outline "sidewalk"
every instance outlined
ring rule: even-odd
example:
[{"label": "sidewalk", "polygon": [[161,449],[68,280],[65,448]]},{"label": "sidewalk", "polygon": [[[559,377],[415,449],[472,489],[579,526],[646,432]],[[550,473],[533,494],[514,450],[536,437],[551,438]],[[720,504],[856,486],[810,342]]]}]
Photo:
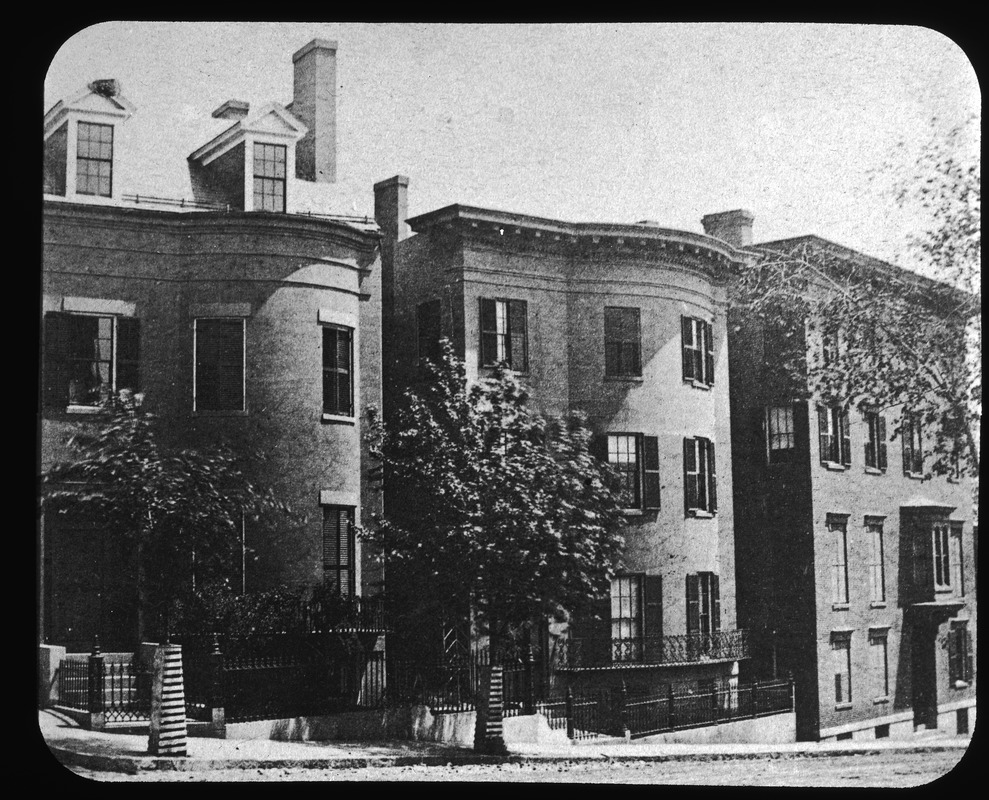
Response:
[{"label": "sidewalk", "polygon": [[90,732],[56,710],[39,711],[39,727],[49,748],[61,763],[101,771],[112,771],[133,774],[148,770],[189,770],[298,768],[321,769],[391,766],[536,762],[541,763],[603,760],[622,761],[716,760],[745,758],[831,756],[901,751],[966,750],[970,738],[936,733],[910,739],[776,744],[650,744],[646,739],[628,743],[557,745],[518,744],[504,757],[479,755],[466,748],[436,743],[395,741],[371,743],[324,742],[286,742],[266,740],[243,740],[188,737],[186,757],[162,757],[148,755],[147,724]]}]

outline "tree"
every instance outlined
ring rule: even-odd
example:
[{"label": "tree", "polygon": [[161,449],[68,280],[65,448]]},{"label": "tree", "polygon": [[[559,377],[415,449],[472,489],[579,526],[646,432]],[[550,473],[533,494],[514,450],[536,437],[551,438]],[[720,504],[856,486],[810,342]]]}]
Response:
[{"label": "tree", "polygon": [[192,575],[202,582],[225,581],[233,554],[240,549],[242,520],[256,518],[273,509],[288,510],[268,492],[260,489],[245,476],[246,458],[221,445],[207,450],[164,447],[159,442],[155,417],[142,408],[142,396],[125,392],[105,403],[98,418],[81,428],[68,440],[68,457],[51,467],[42,477],[42,503],[46,516],[84,516],[98,521],[111,534],[135,542],[137,551],[138,635],[143,639],[173,601],[193,592]]},{"label": "tree", "polygon": [[362,535],[376,543],[385,557],[389,594],[399,591],[418,600],[420,612],[440,617],[445,608],[470,608],[481,631],[490,635],[492,652],[535,618],[558,617],[604,595],[623,546],[623,520],[613,492],[615,474],[589,452],[590,433],[579,413],[549,420],[530,410],[528,393],[509,370],[497,368],[491,377],[468,386],[463,365],[445,341],[439,363],[427,365],[428,378],[419,388],[406,392],[402,408],[387,422],[373,415],[371,451],[381,461],[393,511]]},{"label": "tree", "polygon": [[[771,245],[742,270],[733,302],[736,309],[763,322],[775,342],[772,367],[783,372],[793,387],[802,386],[828,404],[849,404],[863,411],[901,407],[924,433],[926,475],[979,474],[978,432],[981,418],[981,188],[979,162],[965,160],[960,146],[961,130],[956,129],[943,140],[932,142],[919,156],[911,180],[899,179],[895,201],[922,214],[926,222],[909,244],[918,271],[908,271],[812,237]],[[891,434],[903,435],[903,414]]]}]

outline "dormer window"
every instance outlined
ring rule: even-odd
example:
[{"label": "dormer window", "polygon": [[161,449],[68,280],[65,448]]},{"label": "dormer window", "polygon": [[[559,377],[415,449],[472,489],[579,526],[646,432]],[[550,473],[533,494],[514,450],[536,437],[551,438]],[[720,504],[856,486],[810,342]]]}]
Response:
[{"label": "dormer window", "polygon": [[79,122],[77,128],[76,191],[80,194],[108,197],[112,196],[113,126],[109,125],[84,122]]},{"label": "dormer window", "polygon": [[253,163],[254,209],[266,211],[285,212],[286,167],[287,151],[286,146],[255,142],[254,146]]}]

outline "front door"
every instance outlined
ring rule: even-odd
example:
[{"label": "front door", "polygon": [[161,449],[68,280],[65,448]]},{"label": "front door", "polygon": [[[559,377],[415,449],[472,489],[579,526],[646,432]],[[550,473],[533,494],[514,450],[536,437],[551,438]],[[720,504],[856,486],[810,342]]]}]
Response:
[{"label": "front door", "polygon": [[925,727],[929,729],[937,728],[937,698],[935,646],[937,627],[927,622],[918,621],[913,624],[911,632],[911,654],[912,698],[915,728]]}]

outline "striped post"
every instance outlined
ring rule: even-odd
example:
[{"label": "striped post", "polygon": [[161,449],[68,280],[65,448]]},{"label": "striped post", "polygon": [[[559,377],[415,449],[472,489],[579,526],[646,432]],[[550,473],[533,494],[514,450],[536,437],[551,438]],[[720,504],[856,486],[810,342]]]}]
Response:
[{"label": "striped post", "polygon": [[155,648],[153,672],[152,697],[149,743],[149,751],[152,755],[187,756],[187,732],[181,645],[166,644]]},{"label": "striped post", "polygon": [[490,668],[490,676],[488,710],[485,728],[485,751],[489,753],[505,753],[506,749],[503,733],[503,714],[504,702],[503,667],[499,664],[493,664]]}]

